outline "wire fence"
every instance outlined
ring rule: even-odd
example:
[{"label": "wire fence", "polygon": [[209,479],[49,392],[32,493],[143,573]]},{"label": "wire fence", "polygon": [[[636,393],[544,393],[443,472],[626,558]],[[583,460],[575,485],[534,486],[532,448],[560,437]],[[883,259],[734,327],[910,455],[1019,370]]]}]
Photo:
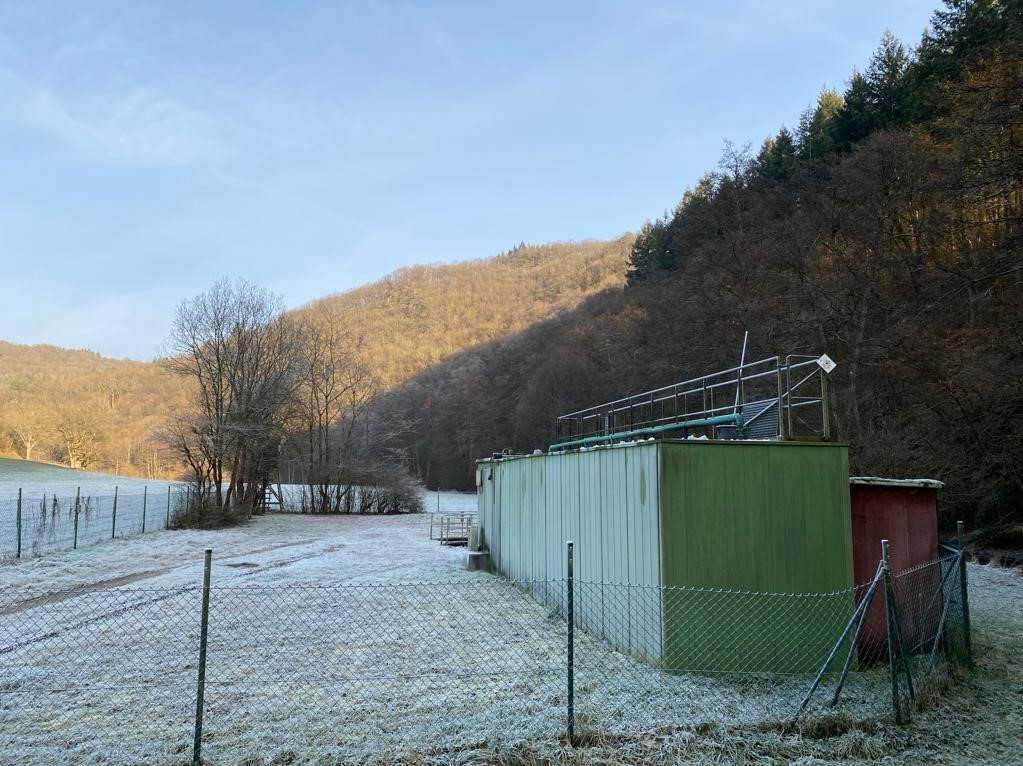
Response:
[{"label": "wire fence", "polygon": [[791,725],[795,721],[845,714],[861,719],[906,721],[917,703],[956,680],[958,667],[969,663],[969,625],[963,555],[957,550],[921,567],[894,575],[881,565],[878,578],[854,589],[827,594],[777,594],[584,582],[574,579],[516,583],[483,574],[467,582],[373,585],[222,587],[211,581],[209,557],[203,582],[188,587],[87,590],[35,598],[0,597],[0,761],[22,764],[69,763],[153,764],[332,763],[394,760],[534,742],[552,747],[600,734],[633,735],[662,726]]},{"label": "wire fence", "polygon": [[20,489],[16,496],[0,497],[0,561],[38,556],[57,551],[86,547],[101,542],[166,529],[174,515],[187,503],[187,488],[169,486],[164,490],[149,491],[147,486],[140,492],[122,493],[115,487],[114,494],[50,493],[25,494]]}]

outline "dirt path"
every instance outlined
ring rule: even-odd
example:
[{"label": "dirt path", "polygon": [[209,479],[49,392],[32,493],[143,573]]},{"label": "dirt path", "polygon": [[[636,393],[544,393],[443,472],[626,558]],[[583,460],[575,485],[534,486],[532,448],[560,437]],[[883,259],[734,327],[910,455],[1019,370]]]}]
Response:
[{"label": "dirt path", "polygon": [[142,584],[142,588],[183,588],[201,584],[204,549],[213,548],[213,585],[228,585],[233,581],[300,584],[354,582],[445,580],[460,577],[461,552],[442,548],[428,537],[428,517],[315,517],[288,515],[273,515],[256,519],[244,527],[215,531],[163,532],[0,566],[0,617],[64,600],[82,593]]},{"label": "dirt path", "polygon": [[[0,617],[9,615],[44,605],[56,603],[80,594],[121,587],[164,576],[180,567],[165,567],[160,569],[148,570],[112,578],[103,579],[66,589],[24,599],[0,608]],[[266,553],[298,546],[305,546],[319,542],[313,539],[299,541],[260,547],[229,557],[218,563],[228,568],[239,568],[238,577],[252,576],[271,569],[284,567],[310,558],[336,552],[345,546],[341,544],[333,545],[280,559],[276,559],[259,564],[246,561],[239,562],[234,560],[259,557]],[[196,559],[193,558],[179,566],[192,566]]]}]

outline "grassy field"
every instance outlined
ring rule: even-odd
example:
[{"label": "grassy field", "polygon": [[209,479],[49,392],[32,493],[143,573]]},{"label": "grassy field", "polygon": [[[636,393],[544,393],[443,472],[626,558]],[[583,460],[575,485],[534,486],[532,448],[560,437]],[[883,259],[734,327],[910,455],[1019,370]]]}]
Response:
[{"label": "grassy field", "polygon": [[[203,549],[214,548],[204,750],[210,764],[354,763],[369,760],[446,764],[791,763],[984,764],[1020,762],[1019,725],[1023,692],[1023,578],[1009,570],[970,566],[978,668],[975,675],[958,678],[905,728],[886,723],[885,677],[857,678],[841,713],[812,716],[796,731],[778,724],[792,717],[808,678],[665,676],[582,634],[576,640],[577,742],[565,744],[564,621],[528,593],[493,576],[463,570],[460,551],[429,541],[426,518],[268,516],[242,528],[213,532],[162,532],[0,567],[0,763],[181,764],[191,754]],[[472,496],[443,495],[443,510],[472,509]]]}]

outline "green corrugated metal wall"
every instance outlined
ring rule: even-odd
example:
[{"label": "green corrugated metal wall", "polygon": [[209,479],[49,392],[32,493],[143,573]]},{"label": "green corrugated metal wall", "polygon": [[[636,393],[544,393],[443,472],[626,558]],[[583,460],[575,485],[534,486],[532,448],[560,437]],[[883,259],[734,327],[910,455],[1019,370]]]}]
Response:
[{"label": "green corrugated metal wall", "polygon": [[659,521],[657,503],[658,452],[655,443],[644,445],[510,459],[480,464],[479,519],[495,567],[509,578],[520,581],[565,578],[566,540],[576,543],[575,575],[579,584],[576,602],[578,622],[591,634],[608,639],[623,651],[654,661],[661,654],[660,594],[652,590],[587,588],[585,582],[659,586],[661,577]]},{"label": "green corrugated metal wall", "polygon": [[[704,442],[662,442],[661,465],[662,584],[788,594],[836,592],[853,586],[847,451],[845,445],[786,442]],[[684,594],[668,601],[664,622],[665,661],[677,669],[710,667],[716,670],[808,672],[819,667],[849,618],[843,602],[852,603],[852,593],[813,604],[802,599],[759,600],[755,613],[741,607],[740,599],[695,597]]]},{"label": "green corrugated metal wall", "polygon": [[581,626],[628,652],[678,669],[731,670],[809,670],[820,658],[824,643],[841,633],[847,611],[830,604],[828,609],[769,609],[752,618],[740,608],[722,608],[725,598],[698,600],[679,593],[664,603],[648,589],[587,588],[583,582],[683,586],[790,593],[833,592],[852,586],[851,538],[846,447],[838,444],[775,442],[716,442],[694,441],[659,441],[481,463],[480,522],[496,568],[514,580],[561,579],[565,574],[565,540],[576,541],[576,576],[580,583],[577,613]]}]

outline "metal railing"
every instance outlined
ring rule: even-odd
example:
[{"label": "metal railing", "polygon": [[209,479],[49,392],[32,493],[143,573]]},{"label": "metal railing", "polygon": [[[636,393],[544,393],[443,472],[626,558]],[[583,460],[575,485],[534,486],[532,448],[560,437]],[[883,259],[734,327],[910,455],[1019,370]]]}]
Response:
[{"label": "metal railing", "polygon": [[684,437],[695,434],[718,438],[796,438],[810,436],[830,438],[827,372],[820,362],[821,356],[790,355],[763,359],[559,416],[557,420],[558,441],[550,449],[562,449],[672,433]]},{"label": "metal railing", "polygon": [[477,514],[460,511],[451,511],[447,512],[435,512],[430,514],[429,539],[439,541],[443,544],[456,545],[468,544],[470,527],[477,522]]}]

